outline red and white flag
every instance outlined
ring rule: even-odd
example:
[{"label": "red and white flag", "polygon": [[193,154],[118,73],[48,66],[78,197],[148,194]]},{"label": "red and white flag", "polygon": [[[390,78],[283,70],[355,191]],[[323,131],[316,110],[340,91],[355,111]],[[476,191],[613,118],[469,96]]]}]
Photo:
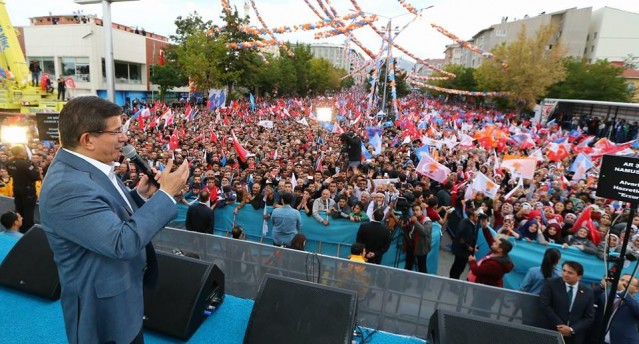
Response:
[{"label": "red and white flag", "polygon": [[238,140],[233,130],[231,132],[232,136],[233,144],[239,159],[243,162],[246,162],[247,158],[250,153],[245,149],[242,146]]}]

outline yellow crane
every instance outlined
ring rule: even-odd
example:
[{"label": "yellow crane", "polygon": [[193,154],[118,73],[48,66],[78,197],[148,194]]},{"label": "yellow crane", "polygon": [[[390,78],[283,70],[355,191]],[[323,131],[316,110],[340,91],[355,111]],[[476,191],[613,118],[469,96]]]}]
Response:
[{"label": "yellow crane", "polygon": [[59,111],[63,103],[56,101],[54,96],[44,91],[39,87],[32,86],[31,79],[31,74],[18,40],[16,31],[11,22],[4,0],[0,0],[0,111],[7,112],[19,112],[25,114],[33,114],[37,112],[54,111]]}]

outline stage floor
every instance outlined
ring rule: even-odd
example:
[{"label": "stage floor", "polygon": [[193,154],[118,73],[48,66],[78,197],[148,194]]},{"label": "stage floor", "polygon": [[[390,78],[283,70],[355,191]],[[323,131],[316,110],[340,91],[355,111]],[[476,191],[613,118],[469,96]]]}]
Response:
[{"label": "stage floor", "polygon": [[[0,286],[0,313],[3,319],[0,323],[0,343],[27,343],[31,344],[44,343],[67,343],[64,326],[60,301],[53,302]],[[238,298],[230,295],[226,295],[224,302],[201,326],[187,343],[241,344],[254,302],[251,300]],[[369,344],[422,344],[426,342],[422,339],[391,334],[383,332],[376,332],[370,338]],[[157,334],[146,330],[145,335],[145,342],[151,344],[180,343],[181,341]],[[16,240],[0,234],[0,258],[4,258],[14,244]],[[364,328],[365,333],[372,332]]]}]

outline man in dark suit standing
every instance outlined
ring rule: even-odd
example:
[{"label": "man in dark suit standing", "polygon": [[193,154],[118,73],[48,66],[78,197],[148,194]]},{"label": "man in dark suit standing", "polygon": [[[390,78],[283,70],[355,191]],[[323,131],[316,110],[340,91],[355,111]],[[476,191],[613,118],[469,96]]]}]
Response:
[{"label": "man in dark suit standing", "polygon": [[454,254],[455,258],[449,273],[449,277],[455,279],[459,279],[461,275],[464,271],[468,262],[468,257],[475,253],[477,238],[477,226],[479,218],[478,210],[474,209],[469,209],[467,212],[467,218],[463,219],[459,224],[456,237],[454,239],[452,245],[452,253]]},{"label": "man in dark suit standing", "polygon": [[548,322],[548,329],[559,331],[567,344],[583,344],[586,339],[588,331],[594,320],[594,294],[592,290],[580,281],[583,276],[583,267],[580,263],[572,261],[566,261],[562,267],[562,276],[555,278],[546,280],[540,295],[540,300],[543,311]]},{"label": "man in dark suit standing", "polygon": [[390,243],[390,234],[388,228],[380,222],[384,219],[384,210],[380,208],[373,213],[373,220],[370,222],[361,224],[356,237],[356,242],[363,243],[365,246],[367,252],[366,257],[369,263],[380,264],[384,253],[389,249]]},{"label": "man in dark suit standing", "polygon": [[625,274],[620,279],[618,293],[618,298],[613,306],[617,307],[612,319],[609,330],[610,343],[619,344],[635,344],[639,343],[639,333],[637,325],[639,324],[639,300],[636,299],[636,295],[639,288],[639,280],[635,278],[630,279],[631,275]]},{"label": "man in dark suit standing", "polygon": [[208,189],[205,189],[199,192],[198,201],[190,205],[187,211],[185,222],[186,229],[188,230],[202,233],[213,234],[214,214],[213,208],[215,204],[215,201],[212,208],[208,206],[210,195]]},{"label": "man in dark suit standing", "polygon": [[188,178],[188,167],[186,161],[173,172],[173,160],[169,161],[159,177],[159,188],[150,183],[146,175],[142,175],[137,188],[130,192],[115,175],[113,169],[128,138],[122,129],[121,107],[107,100],[93,96],[75,97],[61,111],[59,117],[59,130],[61,146],[49,168],[42,186],[40,209],[42,224],[54,256],[61,286],[61,304],[69,343],[143,343],[143,284],[152,287],[157,281],[158,267],[151,240],[171,220],[177,216],[177,206],[173,196],[182,189]]}]

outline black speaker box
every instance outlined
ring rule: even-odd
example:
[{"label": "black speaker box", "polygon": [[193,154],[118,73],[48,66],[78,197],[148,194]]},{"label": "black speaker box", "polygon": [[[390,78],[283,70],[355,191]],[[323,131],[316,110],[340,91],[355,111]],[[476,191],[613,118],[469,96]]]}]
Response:
[{"label": "black speaker box", "polygon": [[351,344],[355,324],[357,305],[357,292],[284,277],[267,274],[263,280],[251,313],[244,339],[244,344],[268,344],[291,343],[320,344]]},{"label": "black speaker box", "polygon": [[209,312],[214,312],[216,308],[220,306],[224,298],[224,273],[214,264],[193,258],[157,251],[159,275],[157,288],[153,290],[144,288],[144,308],[145,312],[144,325],[147,329],[185,341],[189,339],[207,317]]},{"label": "black speaker box", "polygon": [[61,290],[57,268],[45,233],[40,225],[35,225],[24,234],[9,252],[0,266],[0,284],[8,287],[51,300],[59,300]]},{"label": "black speaker box", "polygon": [[563,339],[559,332],[547,330],[525,325],[511,323],[499,322],[494,319],[487,318],[438,309],[433,314],[430,319],[428,331],[428,343],[435,344],[465,344],[469,343],[478,344],[511,344],[515,342],[519,344],[563,344]]}]

